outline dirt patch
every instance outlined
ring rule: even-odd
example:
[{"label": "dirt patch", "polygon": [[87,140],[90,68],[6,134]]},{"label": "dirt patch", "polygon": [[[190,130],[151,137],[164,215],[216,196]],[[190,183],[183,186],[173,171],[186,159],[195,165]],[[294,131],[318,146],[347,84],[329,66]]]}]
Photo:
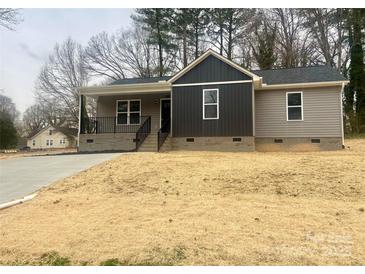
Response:
[{"label": "dirt patch", "polygon": [[0,212],[0,262],[4,264],[44,264],[43,254],[60,254],[55,262],[70,260],[70,264],[174,265],[365,265],[365,217],[364,213],[365,183],[365,140],[349,140],[347,149],[333,152],[287,153],[282,152],[268,153],[173,152],[165,153],[139,153],[124,155],[59,182],[45,189],[33,201]]}]

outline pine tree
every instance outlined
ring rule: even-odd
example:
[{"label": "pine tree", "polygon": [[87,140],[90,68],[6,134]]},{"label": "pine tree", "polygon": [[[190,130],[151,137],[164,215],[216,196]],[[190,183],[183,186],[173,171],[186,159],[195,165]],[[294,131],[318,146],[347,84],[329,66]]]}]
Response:
[{"label": "pine tree", "polygon": [[264,21],[261,31],[258,26],[254,33],[254,45],[252,42],[251,46],[253,51],[253,54],[260,69],[272,69],[277,58],[274,51],[275,51],[276,31],[276,25],[273,29],[269,29],[266,23]]},{"label": "pine tree", "polygon": [[17,144],[17,133],[12,117],[8,114],[10,113],[0,112],[0,149],[6,149],[15,148]]},{"label": "pine tree", "polygon": [[193,20],[193,16],[192,18],[190,11],[189,13],[189,9],[179,8],[178,9],[174,9],[173,17],[171,28],[172,32],[175,34],[177,41],[181,41],[182,45],[183,53],[183,66],[186,67],[188,63],[188,39],[191,34],[192,30],[191,27]]},{"label": "pine tree", "polygon": [[347,90],[346,99],[347,108],[346,109],[352,119],[351,120],[353,130],[354,128],[358,134],[365,125],[365,70],[364,59],[363,44],[362,27],[364,29],[362,9],[351,9],[348,14],[348,18],[350,54],[351,61],[350,62],[350,83]]},{"label": "pine tree", "polygon": [[149,41],[152,45],[156,45],[158,49],[159,63],[159,76],[163,76],[166,72],[166,70],[164,67],[164,53],[169,54],[171,50],[173,50],[177,47],[173,44],[170,30],[173,11],[173,9],[161,8],[148,8],[144,9],[137,9],[137,15],[133,15],[132,18],[138,22],[142,23],[149,34]]},{"label": "pine tree", "polygon": [[200,8],[190,8],[192,9],[188,9],[188,14],[189,14],[192,21],[191,24],[192,31],[190,33],[190,43],[193,45],[194,49],[194,56],[196,60],[200,55],[201,53],[201,48],[200,43],[201,39],[205,34],[206,29],[209,22],[209,20],[208,9]]},{"label": "pine tree", "polygon": [[210,20],[211,22],[209,26],[208,33],[213,43],[218,43],[219,51],[220,55],[223,55],[224,49],[224,34],[228,15],[229,11],[229,9],[217,8],[215,9],[211,9],[209,12]]},{"label": "pine tree", "polygon": [[208,29],[208,33],[214,45],[218,44],[220,54],[223,55],[224,52],[226,56],[230,60],[233,58],[234,48],[242,37],[242,36],[246,35],[247,28],[250,24],[251,20],[255,13],[255,9],[234,9],[230,8],[222,9],[218,8],[216,9],[212,9],[209,11],[210,17],[211,22]]}]

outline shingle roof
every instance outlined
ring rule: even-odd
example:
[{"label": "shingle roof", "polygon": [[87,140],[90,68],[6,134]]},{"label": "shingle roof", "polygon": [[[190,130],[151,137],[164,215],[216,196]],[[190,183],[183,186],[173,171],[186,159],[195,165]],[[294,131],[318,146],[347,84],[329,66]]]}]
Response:
[{"label": "shingle roof", "polygon": [[76,137],[78,134],[78,129],[76,128],[59,127],[58,127],[54,128],[58,131],[62,132],[64,134],[68,137]]},{"label": "shingle roof", "polygon": [[40,129],[32,130],[26,137],[30,139],[31,138],[33,137],[43,130],[45,128]]},{"label": "shingle roof", "polygon": [[347,79],[340,74],[337,70],[329,66],[313,66],[311,67],[303,67],[282,69],[262,70],[254,70],[251,72],[257,75],[263,77],[263,82],[267,84],[280,84],[301,83],[316,82],[339,81],[343,81]]},{"label": "shingle roof", "polygon": [[170,76],[164,76],[162,77],[157,77],[139,78],[132,78],[120,79],[113,82],[109,85],[114,85],[131,84],[137,84],[148,83],[152,83],[170,79],[172,77]]},{"label": "shingle roof", "polygon": [[[343,81],[347,79],[340,74],[337,70],[329,66],[312,66],[310,67],[284,68],[285,69],[258,70],[252,70],[251,72],[259,76],[263,77],[263,83],[270,85],[271,84],[280,84],[301,83],[316,82],[339,81]],[[173,76],[164,76],[162,77],[136,78],[132,78],[120,79],[113,82],[109,85],[137,84],[150,83],[156,83],[160,81],[165,81],[169,80]]]},{"label": "shingle roof", "polygon": [[[62,133],[68,137],[77,137],[78,133],[78,129],[76,128],[58,127],[54,127],[56,131],[62,132]],[[34,130],[26,137],[29,139],[30,139],[35,136],[39,134],[41,132],[51,127],[50,125],[43,128]]]}]

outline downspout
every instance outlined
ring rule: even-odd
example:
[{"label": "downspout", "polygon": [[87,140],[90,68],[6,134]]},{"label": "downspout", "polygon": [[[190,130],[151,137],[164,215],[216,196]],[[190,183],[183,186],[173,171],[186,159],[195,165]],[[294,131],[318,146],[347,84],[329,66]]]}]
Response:
[{"label": "downspout", "polygon": [[341,127],[342,143],[342,147],[345,148],[344,135],[344,126],[343,119],[344,121],[343,110],[343,97],[345,84],[343,81],[342,86],[340,94],[340,98],[341,114]]},{"label": "downspout", "polygon": [[79,151],[80,141],[81,125],[81,106],[82,108],[81,100],[81,96],[82,96],[79,90],[78,89],[79,97],[79,120],[78,133],[77,148],[78,153]]}]

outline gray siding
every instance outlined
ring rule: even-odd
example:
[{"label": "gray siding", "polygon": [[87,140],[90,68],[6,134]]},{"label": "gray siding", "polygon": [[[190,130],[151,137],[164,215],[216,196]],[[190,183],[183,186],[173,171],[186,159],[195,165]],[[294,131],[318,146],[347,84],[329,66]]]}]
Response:
[{"label": "gray siding", "polygon": [[110,96],[99,96],[97,104],[97,117],[116,117],[116,100],[141,99],[141,116],[151,116],[151,128],[152,132],[157,132],[160,127],[160,99],[168,97],[171,95],[168,93],[163,93],[159,94],[150,94],[132,95]]},{"label": "gray siding", "polygon": [[[172,137],[197,137],[220,136],[253,136],[252,107],[252,83],[241,83],[239,84],[213,85],[201,86],[195,86],[173,87],[172,96]],[[202,93],[205,88],[219,88],[219,120],[203,120],[202,107]]]},{"label": "gray siding", "polygon": [[321,88],[301,89],[303,92],[303,121],[287,121],[286,114],[286,91],[280,90],[255,91],[255,119],[256,137],[342,137],[341,124],[341,110],[340,97],[341,87],[329,87],[327,88]]},{"label": "gray siding", "polygon": [[193,68],[174,82],[174,84],[196,83],[209,82],[231,81],[246,80],[251,80],[252,78],[244,74],[243,73],[217,58],[211,55],[210,55],[199,64]]}]

